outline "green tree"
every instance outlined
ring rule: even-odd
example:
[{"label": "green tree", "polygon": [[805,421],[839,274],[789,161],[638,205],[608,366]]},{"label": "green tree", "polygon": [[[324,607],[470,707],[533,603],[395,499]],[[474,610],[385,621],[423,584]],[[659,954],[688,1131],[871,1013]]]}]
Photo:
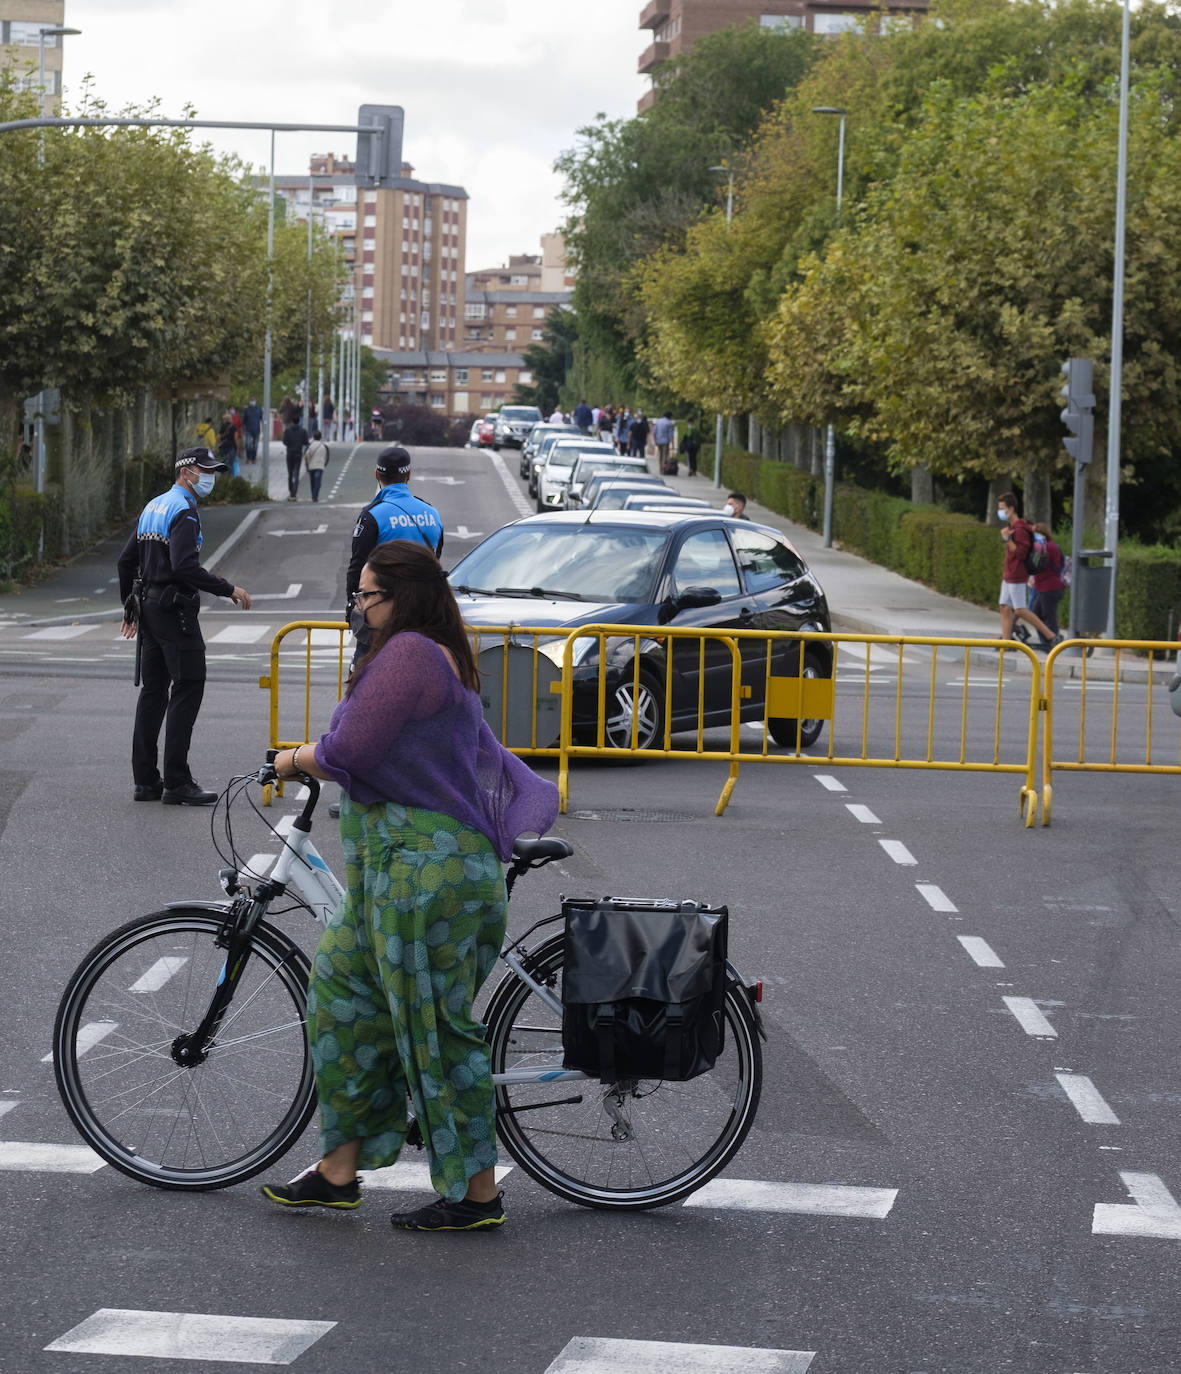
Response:
[{"label": "green tree", "polygon": [[549,414],[558,403],[568,375],[573,365],[573,350],[578,338],[576,317],[567,309],[556,307],[548,312],[543,328],[543,340],[529,345],[523,352],[524,365],[532,374],[532,383],[516,385],[513,397],[514,403],[535,405],[545,414]]}]

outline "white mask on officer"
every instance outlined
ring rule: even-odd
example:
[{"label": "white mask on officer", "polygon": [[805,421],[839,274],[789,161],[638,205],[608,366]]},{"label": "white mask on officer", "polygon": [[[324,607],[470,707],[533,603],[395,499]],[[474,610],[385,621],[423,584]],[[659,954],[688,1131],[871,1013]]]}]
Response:
[{"label": "white mask on officer", "polygon": [[198,497],[204,497],[209,495],[213,490],[215,483],[215,474],[206,472],[202,472],[193,487],[194,494]]}]

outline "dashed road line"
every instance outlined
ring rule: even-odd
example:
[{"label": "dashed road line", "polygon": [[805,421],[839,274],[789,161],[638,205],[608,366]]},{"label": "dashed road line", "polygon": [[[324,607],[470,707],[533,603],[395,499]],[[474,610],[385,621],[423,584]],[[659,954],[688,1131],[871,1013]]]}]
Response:
[{"label": "dashed road line", "polygon": [[1028,1035],[1057,1038],[1057,1032],[1032,998],[1007,996],[1002,999],[1008,1009]]},{"label": "dashed road line", "polygon": [[19,1172],[92,1173],[106,1166],[104,1160],[88,1147],[79,1145],[46,1144],[38,1142],[2,1141],[0,1145],[0,1170]]},{"label": "dashed road line", "polygon": [[815,779],[822,787],[831,792],[843,792],[847,791],[846,787],[836,778],[830,775],[816,774]]},{"label": "dashed road line", "polygon": [[575,1337],[568,1342],[543,1374],[617,1374],[621,1369],[636,1374],[800,1374],[806,1374],[817,1352],[776,1349],[587,1337]]},{"label": "dashed road line", "polygon": [[147,993],[159,991],[188,961],[188,956],[166,956],[158,959],[130,986],[129,991],[133,993]]},{"label": "dashed road line", "polygon": [[1101,1125],[1120,1125],[1120,1120],[1098,1091],[1089,1076],[1060,1072],[1055,1075],[1062,1089],[1085,1123]]},{"label": "dashed road line", "polygon": [[904,843],[897,840],[879,839],[879,844],[896,864],[907,866],[917,865],[917,860],[910,852]]},{"label": "dashed road line", "polygon": [[[76,1057],[81,1057],[117,1028],[117,1023],[113,1021],[103,1020],[85,1024],[78,1033],[76,1040]],[[41,1058],[41,1063],[53,1063],[53,1057],[51,1052]]]},{"label": "dashed road line", "polygon": [[883,1219],[888,1215],[897,1197],[898,1189],[828,1184],[782,1183],[716,1177],[685,1200],[683,1206]]},{"label": "dashed road line", "polygon": [[850,803],[846,803],[846,808],[856,820],[864,824],[882,824],[880,820],[868,806]]},{"label": "dashed road line", "polygon": [[949,899],[938,885],[926,883],[916,883],[916,889],[932,909],[938,912],[949,913],[957,913],[959,908]]},{"label": "dashed road line", "polygon": [[145,1357],[159,1360],[176,1359],[280,1365],[289,1365],[336,1326],[336,1322],[243,1317],[239,1316],[104,1308],[100,1309],[44,1348],[48,1351]]},{"label": "dashed road line", "polygon": [[982,937],[960,935],[956,937],[965,950],[977,965],[984,968],[1005,968],[1004,963]]},{"label": "dashed road line", "polygon": [[1127,1235],[1160,1239],[1181,1240],[1181,1208],[1158,1174],[1121,1171],[1120,1177],[1133,1200],[1132,1204],[1094,1204],[1092,1234]]}]

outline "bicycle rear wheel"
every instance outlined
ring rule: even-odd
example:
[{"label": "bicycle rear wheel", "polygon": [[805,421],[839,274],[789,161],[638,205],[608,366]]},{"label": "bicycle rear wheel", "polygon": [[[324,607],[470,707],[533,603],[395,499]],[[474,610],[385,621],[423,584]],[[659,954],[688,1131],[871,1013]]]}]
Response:
[{"label": "bicycle rear wheel", "polygon": [[256,927],[250,955],[233,998],[201,1062],[184,1067],[173,1058],[173,1041],[198,1028],[225,966],[224,918],[215,911],[184,908],[154,913],[125,924],[101,941],[82,961],[64,992],[55,1021],[53,1047],[56,1079],[66,1111],[87,1143],[113,1167],[138,1180],[165,1189],[202,1190],[228,1186],[256,1175],[284,1153],[305,1129],[315,1107],[313,1070],[304,1027],[309,959],[286,935],[262,923]]},{"label": "bicycle rear wheel", "polygon": [[[762,1060],[757,1030],[743,989],[733,984],[727,989],[725,1046],[712,1071],[688,1081],[629,1080],[608,1086],[592,1079],[496,1084],[497,1133],[516,1162],[541,1185],[569,1201],[593,1208],[635,1210],[665,1205],[687,1197],[721,1170],[739,1149],[753,1122],[761,1090]],[[557,1070],[562,1066],[561,1020],[526,983],[511,975],[499,985],[486,1011],[493,1075],[514,1070]],[[564,940],[559,934],[535,948],[525,962],[526,971],[560,999]]]}]

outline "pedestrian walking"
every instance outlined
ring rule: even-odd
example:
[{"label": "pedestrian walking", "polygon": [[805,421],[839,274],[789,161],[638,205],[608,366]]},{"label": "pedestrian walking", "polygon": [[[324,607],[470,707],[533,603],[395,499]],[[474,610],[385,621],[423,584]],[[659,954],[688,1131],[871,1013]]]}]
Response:
[{"label": "pedestrian walking", "polygon": [[335,404],[330,395],[324,394],[321,404],[322,433],[326,440],[332,440],[336,438],[334,425],[335,413]]},{"label": "pedestrian walking", "polygon": [[[250,610],[251,598],[244,589],[202,568],[199,557],[202,541],[197,499],[211,493],[216,473],[228,470],[207,447],[184,449],[176,460],[174,486],[146,505],[118,560],[119,591],[125,607],[120,633],[124,639],[137,638],[137,681],[142,679],[131,746],[135,801],[160,800],[166,804],[210,805],[218,794],[201,788],[190,772],[188,757],[192,733],[203,696],[206,677],[205,645],[197,622],[201,591],[228,598],[243,609]],[[158,743],[162,725],[165,731],[162,772],[159,766]]]},{"label": "pedestrian walking", "polygon": [[1052,631],[1028,606],[1027,584],[1028,580],[1027,560],[1034,541],[1034,528],[1018,514],[1016,496],[1009,491],[998,498],[997,516],[1001,526],[1001,535],[1006,544],[999,605],[1001,620],[1001,639],[1010,641],[1014,636],[1015,621],[1031,624],[1041,637],[1044,647],[1051,647],[1062,639],[1061,635]]},{"label": "pedestrian walking", "polygon": [[316,429],[313,433],[311,441],[304,455],[304,462],[308,474],[312,503],[318,503],[323,474],[331,455],[328,446],[323,440],[320,429]]},{"label": "pedestrian walking", "polygon": [[1029,608],[1052,633],[1050,640],[1043,640],[1037,647],[1048,648],[1060,637],[1058,607],[1066,589],[1061,575],[1064,559],[1063,551],[1054,540],[1049,525],[1037,522],[1033,527],[1034,535],[1042,537],[1045,560],[1043,567],[1029,576],[1029,585],[1034,594]]},{"label": "pedestrian walking", "polygon": [[285,449],[288,478],[288,501],[296,501],[303,459],[310,442],[308,433],[301,423],[298,411],[289,422],[283,432],[282,441]]},{"label": "pedestrian walking", "polygon": [[631,456],[646,457],[646,451],[649,432],[649,423],[642,410],[637,411],[630,424],[628,434],[628,452]]},{"label": "pedestrian walking", "polygon": [[242,415],[242,427],[245,451],[245,460],[250,466],[257,461],[257,452],[262,423],[262,411],[255,398],[251,397]]},{"label": "pedestrian walking", "polygon": [[700,441],[696,424],[691,424],[687,430],[681,443],[681,448],[685,455],[687,464],[687,475],[696,477],[698,455],[700,448]]},{"label": "pedestrian walking", "polygon": [[548,830],[558,812],[558,792],[497,741],[483,717],[475,659],[455,598],[437,558],[425,544],[395,540],[376,547],[362,569],[356,603],[370,630],[371,647],[353,669],[343,698],[318,742],[278,752],[274,768],[283,779],[310,774],[342,785],[341,832],[349,888],[315,950],[308,990],[307,1028],[320,1108],[320,1162],[288,1184],[261,1186],[266,1199],[283,1206],[354,1210],[362,1200],[357,1171],[391,1167],[408,1139],[408,1098],[426,1153],[435,1202],[390,1217],[397,1230],[443,1232],[497,1228],[506,1218],[494,1171],[497,1156],[490,1055],[472,1005],[495,962],[504,935],[507,905],[503,868],[518,834]]},{"label": "pedestrian walking", "polygon": [[652,428],[652,436],[657,448],[659,470],[662,475],[677,475],[678,471],[677,457],[672,452],[672,445],[675,434],[675,425],[670,412],[666,412],[656,420]]}]

